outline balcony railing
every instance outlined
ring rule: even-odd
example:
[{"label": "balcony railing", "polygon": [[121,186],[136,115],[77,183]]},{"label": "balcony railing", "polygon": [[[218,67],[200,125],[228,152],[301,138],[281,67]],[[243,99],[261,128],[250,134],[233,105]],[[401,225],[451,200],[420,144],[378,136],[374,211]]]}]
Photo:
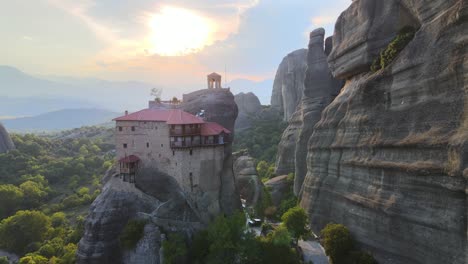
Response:
[{"label": "balcony railing", "polygon": [[176,136],[193,135],[198,135],[201,133],[201,129],[199,128],[187,128],[183,129],[170,129],[170,135],[172,136]]}]

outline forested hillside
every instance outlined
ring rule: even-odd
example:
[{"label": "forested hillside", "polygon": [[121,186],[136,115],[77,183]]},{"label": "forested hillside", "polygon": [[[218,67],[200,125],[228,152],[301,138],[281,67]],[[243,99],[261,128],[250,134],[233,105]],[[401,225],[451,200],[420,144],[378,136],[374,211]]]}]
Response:
[{"label": "forested hillside", "polygon": [[[74,263],[76,246],[82,234],[84,218],[90,204],[100,192],[100,178],[112,164],[113,156],[113,146],[99,138],[91,140],[78,137],[67,138],[62,136],[57,138],[43,137],[29,134],[25,135],[18,135],[14,134],[10,136],[18,149],[0,155],[0,249],[14,253],[22,258],[20,263]],[[84,134],[91,128],[85,128],[83,132],[76,135]]]}]

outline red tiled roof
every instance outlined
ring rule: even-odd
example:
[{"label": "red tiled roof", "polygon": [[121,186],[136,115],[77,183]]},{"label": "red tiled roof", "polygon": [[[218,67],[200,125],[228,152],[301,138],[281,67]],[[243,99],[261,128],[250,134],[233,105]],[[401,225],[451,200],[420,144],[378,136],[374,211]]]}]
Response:
[{"label": "red tiled roof", "polygon": [[166,122],[168,118],[170,113],[169,111],[171,110],[153,109],[146,109],[113,119],[115,121],[163,121]]},{"label": "red tiled roof", "polygon": [[119,162],[124,163],[131,163],[136,162],[140,160],[140,158],[134,155],[130,155],[120,159]]},{"label": "red tiled roof", "polygon": [[170,125],[185,124],[203,124],[204,122],[203,120],[191,114],[178,109],[145,109],[140,111],[123,116],[113,119],[115,121],[155,121],[166,122]]},{"label": "red tiled roof", "polygon": [[192,124],[201,124],[205,123],[202,119],[191,114],[180,110],[169,110],[171,111],[167,121],[167,124],[171,125]]},{"label": "red tiled roof", "polygon": [[231,131],[216,123],[212,122],[206,122],[206,123],[202,125],[201,131],[201,135],[203,136],[207,136],[218,135],[222,133],[223,132],[230,135]]}]

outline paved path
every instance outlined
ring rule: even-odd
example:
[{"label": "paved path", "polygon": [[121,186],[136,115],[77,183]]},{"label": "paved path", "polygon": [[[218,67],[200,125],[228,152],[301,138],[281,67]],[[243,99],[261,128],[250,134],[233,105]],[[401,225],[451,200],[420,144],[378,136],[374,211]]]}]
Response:
[{"label": "paved path", "polygon": [[329,264],[328,258],[325,254],[325,250],[323,248],[318,242],[309,240],[307,241],[299,240],[298,245],[302,248],[304,256],[304,262],[307,263],[311,261],[315,264]]}]

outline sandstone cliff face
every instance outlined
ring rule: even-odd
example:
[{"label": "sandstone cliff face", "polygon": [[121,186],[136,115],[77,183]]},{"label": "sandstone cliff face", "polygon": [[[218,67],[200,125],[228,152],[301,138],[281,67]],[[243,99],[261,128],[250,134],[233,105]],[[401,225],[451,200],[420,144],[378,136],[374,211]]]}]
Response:
[{"label": "sandstone cliff face", "polygon": [[255,160],[249,156],[241,156],[235,159],[234,166],[234,172],[236,180],[236,183],[239,189],[240,197],[246,200],[246,206],[255,206],[261,198],[263,188],[263,184],[259,178],[258,175],[255,164],[256,164]]},{"label": "sandstone cliff face", "polygon": [[310,42],[307,57],[307,70],[305,75],[304,88],[303,94],[295,112],[289,120],[289,124],[287,128],[284,132],[278,148],[276,163],[276,174],[279,175],[295,172],[295,193],[298,194],[307,170],[306,160],[307,152],[307,144],[309,139],[312,134],[314,126],[320,118],[322,110],[335,98],[344,83],[333,78],[329,69],[324,48],[331,49],[331,38],[328,39],[328,44],[324,45],[324,37],[325,33],[324,29],[317,29],[310,34]]},{"label": "sandstone cliff face", "polygon": [[14,145],[8,133],[2,124],[0,122],[0,153],[4,153],[10,150],[14,149]]},{"label": "sandstone cliff face", "polygon": [[[232,93],[227,89],[205,89],[185,95],[181,109],[190,113],[195,114],[205,109],[205,117],[206,121],[217,122],[232,132],[231,139],[231,143],[234,138],[234,131],[235,123],[238,113],[238,109]],[[230,214],[241,208],[238,191],[236,187],[233,169],[232,144],[229,144],[225,146],[223,169],[218,177],[220,183],[217,194],[219,199],[219,204],[221,211],[221,213]]]},{"label": "sandstone cliff face", "polygon": [[[336,25],[333,48],[329,60],[334,76],[347,78],[346,84],[336,99],[324,110],[309,142],[307,159],[308,171],[302,187],[301,206],[306,209],[310,216],[312,228],[317,232],[329,222],[346,224],[360,244],[374,254],[380,263],[468,263],[467,219],[468,139],[468,37],[468,3],[464,0],[445,0],[423,1],[418,0],[384,1],[359,0],[352,3],[351,7],[341,15]],[[381,48],[385,47],[400,28],[406,24],[419,28],[414,38],[387,68],[376,73],[368,72],[370,63]]]},{"label": "sandstone cliff face", "polygon": [[304,81],[307,64],[306,60],[307,56],[307,49],[300,49],[289,54],[283,59],[278,68],[274,81],[271,102],[271,106],[284,114],[284,121],[288,121],[296,110],[296,108],[301,99],[304,88]]},{"label": "sandstone cliff face", "polygon": [[250,92],[248,93],[240,93],[234,96],[235,101],[238,107],[239,112],[235,124],[235,130],[238,132],[250,128],[254,119],[262,109],[262,106],[257,96]]},{"label": "sandstone cliff face", "polygon": [[329,37],[325,46],[324,37],[325,33],[324,29],[320,28],[311,32],[307,60],[308,67],[306,72],[305,83],[305,88],[301,103],[301,123],[297,135],[294,157],[295,157],[295,174],[294,191],[296,195],[299,194],[303,181],[307,172],[307,144],[313,132],[313,128],[320,119],[322,111],[330,104],[339,93],[344,83],[343,81],[335,79],[331,73],[327,61],[326,49],[331,49],[332,41]]}]

